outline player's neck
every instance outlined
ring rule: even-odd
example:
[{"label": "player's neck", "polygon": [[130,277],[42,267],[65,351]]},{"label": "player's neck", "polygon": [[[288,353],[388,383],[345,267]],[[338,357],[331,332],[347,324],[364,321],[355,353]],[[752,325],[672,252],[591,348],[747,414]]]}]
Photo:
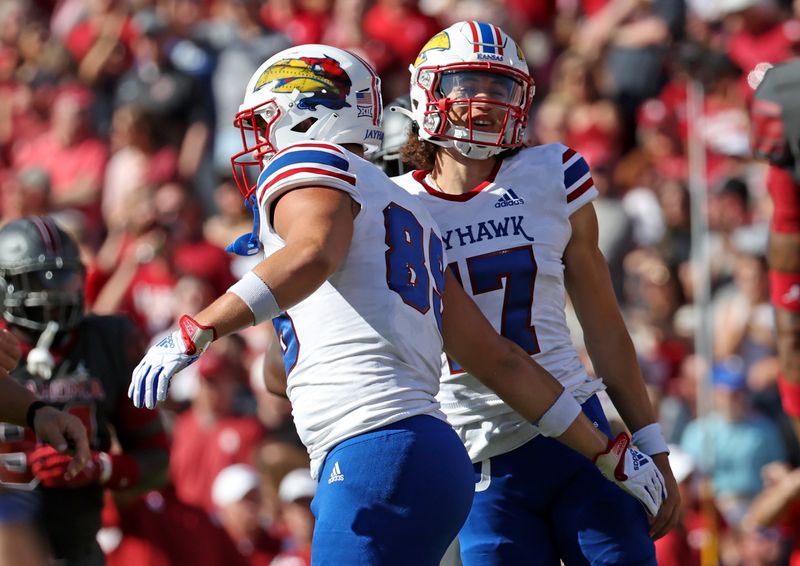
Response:
[{"label": "player's neck", "polygon": [[437,152],[431,176],[442,192],[452,194],[463,194],[470,191],[489,177],[495,166],[497,157],[492,157],[480,160],[466,158],[454,149],[441,149]]},{"label": "player's neck", "polygon": [[346,143],[341,145],[351,152],[359,156],[359,157],[363,157],[364,153],[363,146],[359,144]]}]

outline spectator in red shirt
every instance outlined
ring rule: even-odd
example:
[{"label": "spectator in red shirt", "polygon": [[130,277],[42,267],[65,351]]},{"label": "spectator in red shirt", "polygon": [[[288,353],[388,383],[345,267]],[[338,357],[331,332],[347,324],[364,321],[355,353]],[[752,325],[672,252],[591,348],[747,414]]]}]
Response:
[{"label": "spectator in red shirt", "polygon": [[124,224],[126,217],[130,215],[131,193],[142,189],[147,185],[156,186],[174,180],[177,176],[177,150],[173,147],[159,145],[157,133],[159,124],[155,116],[136,104],[122,106],[114,112],[111,130],[111,141],[113,153],[109,161],[105,176],[102,199],[102,211],[104,220],[107,226],[117,226]]},{"label": "spectator in red shirt", "polygon": [[219,472],[232,464],[252,462],[253,454],[263,437],[263,427],[256,417],[236,414],[234,401],[238,390],[247,379],[247,373],[241,359],[220,355],[220,350],[223,346],[215,344],[198,363],[199,389],[189,408],[177,417],[174,427],[174,439],[172,444],[170,473],[179,499],[186,503],[199,506],[212,513],[215,508],[212,498],[212,485]]},{"label": "spectator in red shirt", "polygon": [[696,503],[696,497],[692,487],[692,482],[694,478],[695,466],[694,459],[674,445],[670,449],[669,460],[680,489],[682,509],[680,522],[674,529],[655,542],[657,563],[661,566],[700,566],[700,553],[698,548],[692,548],[689,539],[689,533],[686,522],[692,512],[692,508]]},{"label": "spectator in red shirt", "polygon": [[231,260],[229,255],[221,248],[205,240],[203,234],[203,212],[199,202],[187,188],[174,182],[160,187],[155,196],[155,203],[157,214],[157,222],[169,232],[172,259],[176,272],[182,275],[191,275],[209,282],[215,295],[221,295],[236,281],[231,273],[230,266]]},{"label": "spectator in red shirt", "polygon": [[101,134],[107,135],[110,126],[116,82],[131,65],[133,46],[137,33],[125,4],[114,0],[93,0],[83,3],[86,13],[70,30],[65,39],[65,46],[75,63],[77,76],[83,84],[91,86],[95,94],[95,103],[92,109],[94,123]]},{"label": "spectator in red shirt", "polygon": [[592,168],[612,165],[620,155],[622,130],[619,113],[612,101],[601,95],[593,66],[588,59],[574,52],[568,52],[559,57],[553,75],[553,92],[563,96],[570,110],[565,118],[566,130],[564,143],[581,153]]},{"label": "spectator in red shirt", "polygon": [[92,310],[97,314],[123,313],[130,317],[144,333],[147,339],[167,329],[172,322],[172,309],[174,301],[174,289],[179,276],[167,252],[168,232],[156,224],[152,208],[151,191],[143,190],[134,194],[129,208],[131,212],[128,224],[123,228],[112,231],[97,256],[97,269],[90,281]]},{"label": "spectator in red shirt", "polygon": [[292,44],[296,45],[320,42],[330,21],[331,0],[276,0],[265,2],[261,10],[261,19],[269,27],[279,31],[288,36]]},{"label": "spectator in red shirt", "polygon": [[678,120],[673,110],[661,98],[653,98],[643,103],[639,108],[636,127],[637,143],[649,158],[657,173],[663,178],[675,180],[688,179],[688,163],[680,130]]},{"label": "spectator in red shirt", "polygon": [[214,480],[212,491],[212,499],[217,509],[217,515],[223,527],[249,566],[268,566],[280,550],[280,541],[269,534],[262,520],[262,500],[261,489],[262,479],[254,467],[245,464],[234,464],[221,471]]},{"label": "spectator in red shirt", "polygon": [[129,220],[130,228],[128,233],[111,233],[102,251],[98,254],[101,270],[106,272],[107,281],[96,285],[101,288],[94,303],[94,311],[100,313],[123,312],[130,315],[143,329],[149,338],[167,329],[173,321],[174,289],[181,276],[188,275],[209,282],[215,294],[222,294],[234,281],[230,269],[230,257],[221,249],[202,238],[202,212],[198,203],[184,186],[169,183],[158,188],[152,196],[145,190],[132,193],[128,200]]},{"label": "spectator in red shirt", "polygon": [[[744,80],[760,64],[769,63],[774,64],[787,60],[792,54],[792,45],[800,41],[800,22],[793,20],[786,21],[779,10],[777,3],[772,0],[719,0],[718,8],[729,36],[727,42],[727,54],[743,72]],[[745,87],[744,92],[751,94],[753,89]],[[746,79],[741,86],[747,84]]]},{"label": "spectator in red shirt", "polygon": [[791,542],[792,546],[789,566],[800,566],[800,468],[790,469],[782,464],[772,464],[764,468],[762,473],[765,481],[765,488],[762,492],[754,501],[743,521],[743,527],[752,530],[763,529],[777,526],[785,533]]},{"label": "spectator in red shirt", "polygon": [[389,100],[403,93],[403,89],[395,93],[395,76],[405,79],[405,90],[407,91],[408,74],[405,69],[408,64],[414,61],[425,42],[440,30],[439,24],[434,19],[420,12],[417,0],[377,0],[366,12],[363,21],[363,32],[366,37],[365,48],[370,55],[370,60],[374,61],[378,72],[384,79],[384,96]]},{"label": "spectator in red shirt", "polygon": [[94,83],[105,67],[116,68],[130,63],[132,46],[136,32],[129,17],[118,3],[112,0],[96,0],[84,3],[87,13],[70,29],[65,41],[67,49],[78,64],[78,75],[88,83]]},{"label": "spectator in red shirt", "polygon": [[655,541],[657,562],[659,566],[700,566],[703,552],[710,557],[719,552],[720,540],[726,538],[730,532],[721,514],[714,505],[711,499],[701,500],[702,480],[697,477],[696,461],[687,453],[675,445],[670,445],[669,460],[679,486],[681,497],[681,516],[678,526],[663,537]]},{"label": "spectator in red shirt", "polygon": [[103,526],[97,538],[106,555],[106,566],[148,565],[146,566],[248,566],[239,557],[234,545],[223,529],[213,523],[210,517],[204,510],[184,503],[177,499],[171,486],[158,491],[152,491],[134,500],[113,502],[109,496],[106,501]]},{"label": "spectator in red shirt", "polygon": [[18,172],[3,181],[0,190],[0,224],[26,216],[45,215],[51,211],[50,198],[50,182],[48,174],[40,168],[30,168]]},{"label": "spectator in red shirt", "polygon": [[96,236],[100,228],[99,209],[102,181],[109,154],[108,144],[95,137],[89,127],[88,112],[93,100],[93,93],[81,87],[67,87],[57,96],[53,105],[50,128],[43,134],[20,146],[12,164],[18,169],[36,166],[43,168],[50,175],[53,207],[58,208],[75,208],[84,213],[91,232]]}]

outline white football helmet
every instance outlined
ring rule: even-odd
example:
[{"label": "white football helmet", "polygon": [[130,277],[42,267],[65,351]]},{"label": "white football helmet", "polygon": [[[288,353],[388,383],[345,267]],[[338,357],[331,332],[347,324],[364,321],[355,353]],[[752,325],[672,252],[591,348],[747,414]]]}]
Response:
[{"label": "white football helmet", "polygon": [[496,25],[475,21],[461,21],[435,35],[424,45],[415,62],[410,67],[412,112],[419,129],[420,138],[444,147],[454,147],[464,156],[476,159],[484,159],[506,149],[520,147],[535,87],[523,54],[517,43]]},{"label": "white football helmet", "polygon": [[279,150],[294,142],[318,140],[341,144],[352,143],[361,144],[367,156],[379,149],[383,136],[381,124],[383,106],[380,88],[380,79],[372,67],[357,55],[331,46],[311,44],[292,47],[276,54],[263,63],[252,76],[247,85],[244,98],[233,124],[241,130],[243,149],[231,157],[235,181],[246,198],[257,188],[247,175],[251,167],[257,167],[256,172]]}]

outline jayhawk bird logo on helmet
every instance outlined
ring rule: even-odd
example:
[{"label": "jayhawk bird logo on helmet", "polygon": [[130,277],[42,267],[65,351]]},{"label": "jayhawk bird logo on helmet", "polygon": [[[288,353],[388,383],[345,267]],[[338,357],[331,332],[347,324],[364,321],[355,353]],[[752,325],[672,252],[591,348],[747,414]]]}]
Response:
[{"label": "jayhawk bird logo on helmet", "polygon": [[318,104],[334,110],[350,106],[346,99],[352,85],[351,79],[343,69],[338,61],[329,57],[321,58],[301,57],[281,60],[264,70],[254,86],[254,92],[271,84],[270,91],[277,93],[290,93],[296,90],[305,94],[313,92],[313,96],[301,98],[297,103],[298,108],[302,109],[315,110]]},{"label": "jayhawk bird logo on helmet", "polygon": [[418,66],[427,59],[427,53],[432,50],[445,50],[450,48],[450,40],[446,31],[441,31],[432,37],[422,48],[413,66]]}]

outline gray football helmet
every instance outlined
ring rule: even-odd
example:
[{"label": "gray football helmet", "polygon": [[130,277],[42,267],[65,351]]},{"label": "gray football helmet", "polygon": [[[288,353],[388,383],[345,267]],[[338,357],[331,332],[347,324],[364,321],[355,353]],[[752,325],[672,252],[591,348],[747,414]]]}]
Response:
[{"label": "gray football helmet", "polygon": [[10,222],[0,230],[0,298],[3,318],[10,324],[39,333],[45,329],[50,321],[58,323],[59,333],[73,328],[83,317],[85,272],[77,244],[48,216],[32,216]]},{"label": "gray football helmet", "polygon": [[400,107],[411,111],[410,97],[406,95],[397,98],[386,106],[383,113],[383,128],[384,136],[381,148],[371,157],[371,161],[385,172],[389,177],[401,175],[411,170],[411,166],[403,162],[399,152],[408,139],[409,134],[412,130],[413,122],[408,116],[403,113],[391,110],[392,107]]}]

